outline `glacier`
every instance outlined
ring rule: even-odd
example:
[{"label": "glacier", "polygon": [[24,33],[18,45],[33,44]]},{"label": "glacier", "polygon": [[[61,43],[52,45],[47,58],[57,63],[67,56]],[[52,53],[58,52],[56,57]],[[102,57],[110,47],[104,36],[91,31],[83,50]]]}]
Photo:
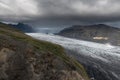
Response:
[{"label": "glacier", "polygon": [[[108,80],[120,80],[120,47],[118,46],[114,46],[109,43],[103,44],[81,40],[73,39],[60,36],[51,34],[35,33],[26,33],[27,35],[32,36],[32,37],[37,39],[42,40],[48,41],[53,43],[58,44],[65,48],[67,53],[67,51],[69,51],[68,54],[75,58],[82,63],[88,65],[92,66],[96,68],[100,68],[98,69],[102,71],[100,72],[103,72]],[[95,77],[94,73],[92,77]],[[101,79],[104,80],[106,79]]]}]

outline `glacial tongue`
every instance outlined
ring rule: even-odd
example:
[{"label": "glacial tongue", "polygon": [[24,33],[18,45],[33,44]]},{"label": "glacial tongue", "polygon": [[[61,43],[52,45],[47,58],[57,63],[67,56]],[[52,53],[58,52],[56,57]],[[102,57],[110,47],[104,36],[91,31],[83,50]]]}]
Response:
[{"label": "glacial tongue", "polygon": [[75,58],[83,64],[86,69],[88,73],[91,78],[91,79],[96,80],[120,80],[120,67],[119,69],[120,65],[119,63],[120,61],[120,47],[116,46],[113,46],[108,43],[104,44],[96,43],[87,41],[72,39],[59,36],[53,35],[44,34],[38,33],[26,33],[29,35],[37,39],[44,40],[54,43],[58,44],[62,46],[66,49],[66,51],[70,56]]}]

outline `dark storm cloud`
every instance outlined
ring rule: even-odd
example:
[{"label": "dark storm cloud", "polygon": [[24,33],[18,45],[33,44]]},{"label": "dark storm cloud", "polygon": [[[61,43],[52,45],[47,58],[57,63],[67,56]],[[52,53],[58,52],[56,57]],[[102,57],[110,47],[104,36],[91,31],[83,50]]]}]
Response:
[{"label": "dark storm cloud", "polygon": [[61,24],[63,22],[71,23],[72,22],[83,22],[87,23],[102,22],[110,22],[119,21],[120,19],[120,0],[10,0],[0,0],[0,16],[1,20],[10,21],[15,21],[30,22],[34,22],[39,23],[41,20],[41,23],[46,22],[54,22],[59,23],[61,20]]}]

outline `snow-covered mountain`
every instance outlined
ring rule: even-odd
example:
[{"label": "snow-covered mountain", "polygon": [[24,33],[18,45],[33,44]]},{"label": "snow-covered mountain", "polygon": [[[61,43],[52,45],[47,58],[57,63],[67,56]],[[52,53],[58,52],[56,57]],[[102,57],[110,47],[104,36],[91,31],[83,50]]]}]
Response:
[{"label": "snow-covered mountain", "polygon": [[72,39],[59,36],[55,35],[51,35],[38,33],[26,33],[29,35],[37,39],[42,40],[48,41],[54,43],[58,44],[64,47],[68,53],[68,54],[77,59],[85,66],[88,73],[90,77],[94,80],[120,80],[120,47],[118,46],[113,46],[108,43],[107,44],[103,44],[91,42],[80,40]]}]

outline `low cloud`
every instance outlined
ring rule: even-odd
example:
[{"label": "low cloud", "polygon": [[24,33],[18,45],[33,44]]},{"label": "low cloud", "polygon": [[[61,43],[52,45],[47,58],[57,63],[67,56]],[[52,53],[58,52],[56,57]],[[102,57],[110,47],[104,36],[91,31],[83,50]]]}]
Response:
[{"label": "low cloud", "polygon": [[42,25],[43,21],[45,23],[50,23],[50,22],[54,24],[55,23],[72,23],[70,22],[76,23],[80,23],[78,22],[85,23],[92,23],[107,22],[111,22],[120,21],[120,1],[118,0],[10,0],[0,0],[0,17],[2,21],[11,21],[18,22],[18,21],[30,23],[33,22],[39,23],[39,21]]}]

